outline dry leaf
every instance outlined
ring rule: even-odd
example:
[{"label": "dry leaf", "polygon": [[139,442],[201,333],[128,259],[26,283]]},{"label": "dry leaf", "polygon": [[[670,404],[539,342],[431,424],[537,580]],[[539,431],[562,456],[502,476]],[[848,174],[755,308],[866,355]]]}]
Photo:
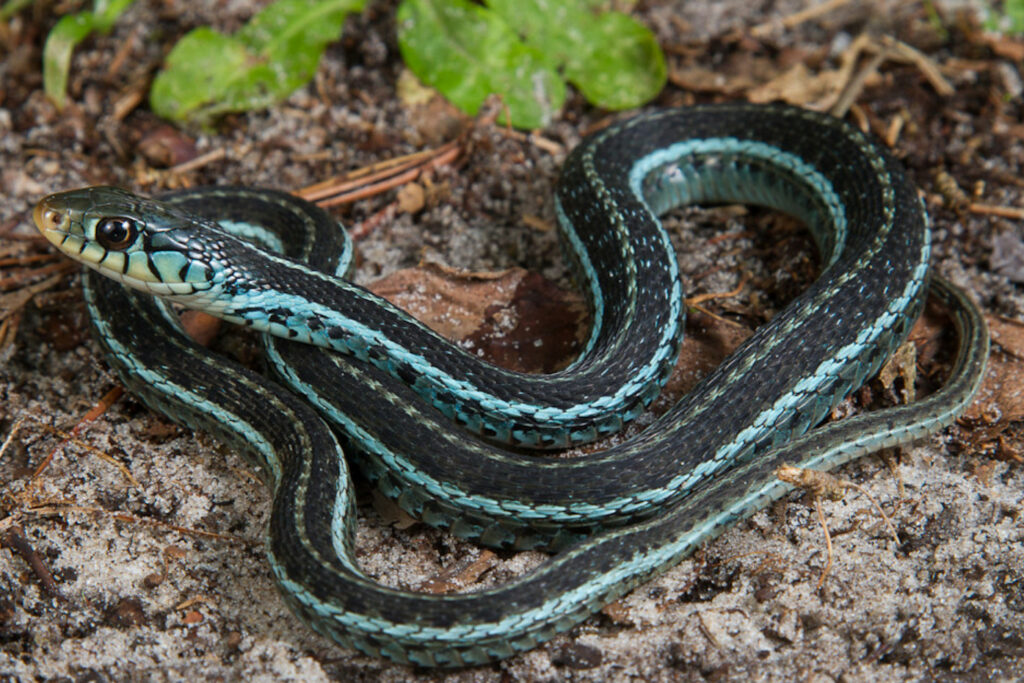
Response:
[{"label": "dry leaf", "polygon": [[978,395],[964,415],[969,419],[981,421],[994,414],[1000,415],[1003,422],[1010,422],[1024,419],[1024,325],[1006,321],[990,316],[985,316],[993,337],[994,344],[989,357],[986,377]]},{"label": "dry leaf", "polygon": [[438,594],[450,593],[467,587],[477,582],[481,576],[497,563],[497,556],[492,551],[484,549],[474,561],[467,565],[443,572],[420,585],[419,590],[427,593]]},{"label": "dry leaf", "polygon": [[[913,402],[916,396],[915,386],[916,378],[917,346],[913,343],[905,341],[885,363],[878,373],[878,379],[896,403],[906,404]],[[897,395],[896,379],[902,379],[902,387],[899,395]]]},{"label": "dry leaf", "polygon": [[397,199],[400,210],[406,213],[414,214],[423,209],[426,203],[426,194],[422,186],[414,182],[410,182],[401,187],[397,194]]},{"label": "dry leaf", "polygon": [[1020,359],[1024,360],[1024,323],[1012,320],[1008,320],[988,315],[987,321],[993,343],[1007,353]]},{"label": "dry leaf", "polygon": [[631,618],[629,609],[620,601],[615,601],[605,606],[601,609],[601,613],[610,618],[615,623],[620,625],[631,626],[635,625]]},{"label": "dry leaf", "polygon": [[551,372],[564,366],[576,356],[586,336],[586,308],[580,295],[563,290],[540,276],[521,269],[513,269],[497,273],[477,273],[456,271],[432,264],[400,271],[370,286],[371,291],[390,300],[445,337],[466,342],[465,346],[490,361],[510,369],[526,372]]},{"label": "dry leaf", "polygon": [[841,70],[825,70],[813,75],[803,63],[797,63],[785,72],[770,81],[750,90],[746,95],[751,102],[762,103],[782,100],[795,105],[807,105],[827,101],[836,96],[844,83]]},{"label": "dry leaf", "polygon": [[384,523],[400,530],[408,529],[418,524],[420,521],[413,517],[399,506],[397,502],[380,493],[375,487],[372,491],[372,506]]},{"label": "dry leaf", "polygon": [[686,332],[676,366],[664,390],[664,395],[672,400],[676,400],[691,389],[701,379],[706,376],[754,332],[750,328],[703,313],[689,313]]}]

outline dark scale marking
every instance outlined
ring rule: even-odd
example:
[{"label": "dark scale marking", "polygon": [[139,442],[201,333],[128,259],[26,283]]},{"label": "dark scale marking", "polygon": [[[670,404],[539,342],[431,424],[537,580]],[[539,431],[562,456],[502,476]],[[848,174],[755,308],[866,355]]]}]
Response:
[{"label": "dark scale marking", "polygon": [[406,363],[397,363],[394,367],[394,372],[399,379],[411,386],[415,384],[420,375],[418,372]]},{"label": "dark scale marking", "polygon": [[152,256],[147,253],[146,258],[147,267],[157,280],[157,281],[163,282],[163,277],[156,265]]},{"label": "dark scale marking", "polygon": [[248,314],[253,313],[258,313],[263,314],[264,310],[262,307],[250,306],[235,308],[230,309],[231,313],[240,317],[248,317]]}]

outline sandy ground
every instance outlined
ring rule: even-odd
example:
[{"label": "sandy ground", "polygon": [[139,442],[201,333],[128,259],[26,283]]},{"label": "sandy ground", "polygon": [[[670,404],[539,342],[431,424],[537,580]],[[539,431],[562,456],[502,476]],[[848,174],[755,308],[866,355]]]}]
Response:
[{"label": "sandy ground", "polygon": [[[0,509],[53,574],[62,598],[49,596],[22,556],[0,549],[0,680],[264,680],[610,680],[768,679],[837,680],[1024,679],[1024,481],[1020,464],[969,429],[958,428],[925,440],[888,460],[870,456],[840,472],[864,487],[892,513],[901,543],[889,541],[864,496],[823,504],[835,542],[836,564],[819,591],[825,546],[814,510],[797,494],[731,530],[700,553],[549,644],[500,664],[446,675],[413,670],[354,654],[313,633],[287,610],[274,585],[261,548],[270,500],[244,459],[206,437],[170,425],[127,396],[66,444],[50,429],[69,430],[116,382],[88,334],[76,276],[28,308],[0,363]],[[172,3],[138,2],[108,36],[88,40],[74,55],[70,110],[58,115],[39,92],[38,51],[51,20],[20,18],[19,47],[5,53],[5,99],[0,99],[0,223],[19,222],[16,233],[30,233],[26,211],[43,193],[100,182],[153,191],[177,179],[152,173],[137,144],[161,124],[142,108],[119,120],[109,115],[118,97],[155,67],[171,37],[204,22],[232,30],[251,13],[250,2],[218,3],[215,16]],[[393,37],[393,5],[373,5],[326,54],[313,84],[271,111],[232,116],[214,131],[190,134],[198,154],[224,149],[224,157],[186,176],[191,183],[240,183],[292,188],[446,140],[447,109],[417,110],[399,101],[394,88],[402,69]],[[955,38],[929,52],[940,63],[962,60],[948,72],[958,94],[939,98],[910,66],[890,65],[860,100],[883,123],[905,107],[911,123],[897,145],[933,214],[938,271],[971,290],[986,311],[1008,325],[1024,321],[1024,294],[1011,257],[1024,232],[1011,220],[943,209],[932,171],[945,166],[968,191],[983,180],[985,202],[1023,206],[1021,134],[989,126],[1021,64],[971,68]],[[458,169],[440,169],[432,180],[442,191],[414,216],[399,210],[360,243],[359,282],[367,283],[424,259],[478,271],[523,266],[569,288],[553,233],[534,227],[553,218],[550,190],[564,154],[601,115],[575,99],[543,136],[555,145],[541,146],[489,126],[475,132],[473,150]],[[714,212],[677,214],[670,223],[690,292],[729,291],[750,268],[767,292],[750,291],[716,311],[750,321],[750,310],[775,306],[794,276],[774,238],[747,234],[775,223],[761,213]],[[795,13],[807,2],[731,2],[645,3],[642,15],[677,61],[735,75],[742,48],[735,31]],[[457,575],[482,555],[480,549],[421,525],[399,530],[374,510],[365,491],[358,550],[367,570],[389,584],[416,587],[439,575]],[[772,49],[749,48],[773,65],[797,53],[821,70],[861,31],[910,39],[924,22],[915,4],[854,2],[824,18],[765,39]],[[477,586],[497,584],[542,560],[538,553],[496,556]],[[357,226],[387,207],[394,194],[358,203],[338,214]],[[1003,435],[1006,450],[1021,446],[1019,414]],[[684,104],[692,96],[671,85],[656,104]],[[33,469],[59,445],[46,473],[32,480]],[[129,54],[116,73],[106,71],[119,48]],[[743,234],[722,244],[711,239],[723,230]]]}]

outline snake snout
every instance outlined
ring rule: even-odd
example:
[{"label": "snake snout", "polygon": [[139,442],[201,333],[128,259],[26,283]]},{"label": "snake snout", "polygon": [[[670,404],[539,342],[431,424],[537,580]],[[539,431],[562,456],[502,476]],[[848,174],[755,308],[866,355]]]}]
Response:
[{"label": "snake snout", "polygon": [[60,231],[65,219],[65,215],[63,211],[53,207],[49,201],[51,195],[39,201],[33,211],[33,218],[38,230],[46,237],[52,232]]}]

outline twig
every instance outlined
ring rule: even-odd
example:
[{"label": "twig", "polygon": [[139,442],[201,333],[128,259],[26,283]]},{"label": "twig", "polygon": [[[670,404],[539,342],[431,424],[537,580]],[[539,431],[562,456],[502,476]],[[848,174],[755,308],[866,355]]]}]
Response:
[{"label": "twig", "polygon": [[3,443],[0,447],[0,460],[12,442],[15,436],[27,418],[27,416],[23,416],[16,421],[7,437],[5,438]]},{"label": "twig", "polygon": [[[844,84],[835,102],[829,109],[830,113],[836,116],[844,116],[861,92],[867,79],[876,72],[879,66],[886,60],[896,60],[914,65],[924,76],[940,96],[950,96],[954,91],[953,86],[943,77],[937,64],[927,56],[903,42],[887,37],[876,39],[861,33],[843,53],[840,74]],[[862,53],[872,53],[871,59],[855,72],[855,65]]]},{"label": "twig", "polygon": [[221,160],[225,158],[228,152],[223,148],[218,148],[198,156],[190,160],[171,167],[165,172],[169,175],[182,174],[196,170],[213,162]]},{"label": "twig", "polygon": [[972,203],[967,207],[971,212],[984,215],[993,215],[1006,218],[1018,220],[1024,220],[1024,208],[994,205],[983,203]]},{"label": "twig", "polygon": [[857,71],[853,74],[844,86],[835,102],[830,109],[830,114],[838,118],[843,118],[852,104],[860,95],[868,78],[877,72],[878,67],[888,58],[888,50],[882,49],[875,54]]},{"label": "twig", "polygon": [[298,190],[295,195],[326,208],[372,196],[414,180],[425,171],[440,166],[452,163],[461,153],[461,141],[457,139],[437,148],[414,153],[368,166],[339,177],[333,178]]},{"label": "twig", "polygon": [[745,289],[747,284],[751,278],[750,272],[744,272],[737,287],[730,291],[722,293],[707,293],[685,298],[685,305],[697,308],[705,302],[710,300],[731,298],[740,295]]},{"label": "twig", "polygon": [[955,92],[955,88],[942,74],[940,69],[933,59],[906,43],[886,36],[883,40],[883,44],[893,52],[895,56],[914,65],[925,77],[932,86],[936,93],[943,97],[951,96]]},{"label": "twig", "polygon": [[801,24],[830,12],[849,3],[852,0],[828,0],[828,1],[815,5],[785,17],[780,20],[771,20],[753,27],[750,32],[757,38],[770,33],[777,28],[791,29]]},{"label": "twig", "polygon": [[141,488],[140,484],[134,477],[125,465],[117,460],[107,453],[75,437],[68,433],[53,427],[44,423],[40,423],[41,428],[55,435],[64,439],[63,445],[69,443],[73,444],[88,451],[118,469],[131,485],[137,488]]},{"label": "twig", "polygon": [[48,568],[25,536],[22,527],[18,525],[11,525],[2,538],[2,543],[16,552],[26,561],[40,582],[46,593],[57,598],[64,599],[57,584]]},{"label": "twig", "polygon": [[776,477],[782,481],[803,489],[813,497],[820,520],[825,531],[825,536],[828,553],[828,560],[819,580],[817,588],[821,587],[832,565],[832,547],[830,535],[820,505],[820,499],[825,497],[835,500],[842,499],[845,489],[854,489],[866,496],[884,521],[888,530],[898,546],[899,538],[888,516],[870,493],[860,486],[852,482],[838,478],[828,473],[810,469],[804,469],[784,464],[775,470]]},{"label": "twig", "polygon": [[11,292],[0,295],[0,321],[10,317],[24,307],[35,295],[54,287],[63,279],[65,273],[60,273],[40,282],[26,286]]},{"label": "twig", "polygon": [[94,407],[84,415],[70,432],[67,438],[52,449],[32,474],[32,479],[36,480],[48,466],[59,450],[82,430],[85,425],[102,415],[123,393],[123,387],[117,386],[106,393]]},{"label": "twig", "polygon": [[4,235],[10,231],[20,223],[24,220],[24,217],[14,216],[0,225],[0,235]]},{"label": "twig", "polygon": [[[115,512],[99,507],[64,504],[54,505],[50,504],[23,510],[19,513],[21,516],[30,515],[39,517],[60,515],[77,512],[112,518],[119,521],[165,529],[191,536],[197,536],[256,546],[261,545],[263,541],[246,539],[240,537],[184,527],[159,520],[140,518],[130,514],[121,512]],[[12,516],[0,521],[0,532],[16,526]]]},{"label": "twig", "polygon": [[368,235],[379,225],[392,219],[398,211],[398,202],[392,202],[349,230],[349,235],[354,242],[364,238]]},{"label": "twig", "polygon": [[830,532],[818,497],[814,497],[814,503],[818,518],[822,528],[826,544],[827,554],[827,562],[820,575],[818,582],[816,586],[816,590],[820,590],[833,564],[834,555]]},{"label": "twig", "polygon": [[565,147],[561,144],[544,137],[536,132],[525,133],[513,129],[505,128],[499,130],[507,137],[516,140],[529,143],[553,156],[560,156],[565,154]]},{"label": "twig", "polygon": [[[54,273],[63,274],[77,270],[79,264],[66,260],[31,270],[23,271],[14,275],[0,279],[0,289],[7,289],[38,277]],[[45,282],[50,283],[51,279]]]}]

